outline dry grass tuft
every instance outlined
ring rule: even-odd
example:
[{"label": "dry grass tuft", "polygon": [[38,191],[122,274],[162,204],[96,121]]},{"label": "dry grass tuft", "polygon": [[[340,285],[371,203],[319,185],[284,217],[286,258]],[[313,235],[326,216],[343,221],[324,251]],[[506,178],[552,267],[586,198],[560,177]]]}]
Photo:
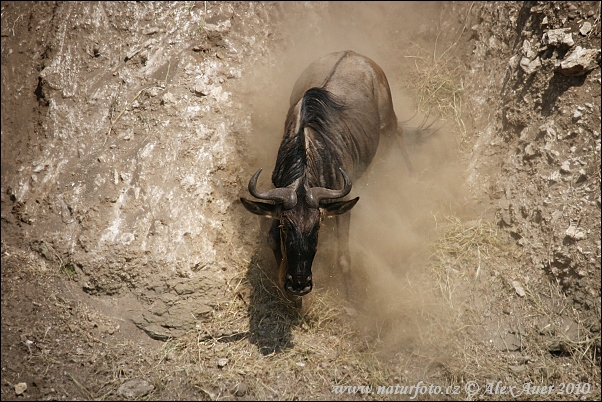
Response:
[{"label": "dry grass tuft", "polygon": [[[600,335],[589,331],[579,317],[578,311],[563,294],[559,287],[548,281],[532,281],[514,266],[508,264],[508,255],[512,250],[512,242],[506,240],[493,224],[480,220],[464,222],[454,217],[447,217],[438,226],[440,233],[432,257],[434,264],[433,272],[441,292],[451,309],[453,327],[451,338],[453,358],[445,362],[445,376],[450,383],[463,386],[467,381],[477,381],[483,391],[488,383],[500,381],[506,385],[516,385],[522,388],[525,383],[547,386],[554,385],[557,390],[561,383],[590,384],[591,390],[586,399],[599,399],[600,367],[595,345],[599,343]],[[533,396],[537,399],[565,399],[567,395],[554,394]],[[512,283],[517,280],[522,283],[525,293],[522,298]],[[487,399],[505,399],[504,395],[485,395]],[[481,393],[471,399],[480,399],[484,397]]]},{"label": "dry grass tuft", "polygon": [[[439,114],[444,118],[451,118],[457,125],[461,133],[467,132],[462,119],[462,100],[463,84],[461,67],[450,58],[442,59],[436,59],[434,55],[432,57],[415,59],[416,70],[419,76],[419,82],[417,102],[417,106],[420,112],[424,114],[429,115],[434,113]],[[455,67],[449,67],[455,64]]]},{"label": "dry grass tuft", "polygon": [[413,60],[414,70],[411,74],[413,79],[404,80],[403,84],[406,90],[411,93],[416,105],[417,112],[425,116],[437,116],[437,119],[451,120],[458,131],[460,142],[465,142],[467,131],[463,118],[463,113],[464,71],[463,65],[458,58],[454,55],[461,33],[453,43],[449,43],[443,52],[438,51],[440,31],[433,49],[427,49],[428,44],[422,45],[416,40],[407,37],[405,38],[410,47],[409,55],[404,57]]}]

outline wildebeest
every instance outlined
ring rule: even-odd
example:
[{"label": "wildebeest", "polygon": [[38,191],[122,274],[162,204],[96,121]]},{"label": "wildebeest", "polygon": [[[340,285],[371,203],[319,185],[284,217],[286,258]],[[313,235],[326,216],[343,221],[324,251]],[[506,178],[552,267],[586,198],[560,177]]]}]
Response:
[{"label": "wildebeest", "polygon": [[241,198],[242,204],[252,213],[274,219],[267,239],[278,263],[280,284],[290,295],[303,296],[312,290],[312,263],[317,250],[319,229],[323,218],[336,216],[337,262],[347,281],[350,264],[349,241],[350,214],[345,214],[358,202],[359,197],[348,200],[342,199],[350,193],[353,182],[363,174],[375,155],[381,134],[396,134],[408,163],[401,139],[401,133],[393,107],[389,85],[383,70],[373,60],[352,51],[344,51],[325,55],[308,66],[295,83],[290,99],[290,104],[272,178],[275,188],[264,191],[257,189],[257,181],[262,169],[258,170],[249,181],[248,190],[255,197],[272,203],[253,201]]}]

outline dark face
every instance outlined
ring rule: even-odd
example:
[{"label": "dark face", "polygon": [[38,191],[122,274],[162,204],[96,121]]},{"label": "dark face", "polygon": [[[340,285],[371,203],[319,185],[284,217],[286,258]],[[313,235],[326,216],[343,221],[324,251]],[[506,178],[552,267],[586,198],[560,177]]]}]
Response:
[{"label": "dark face", "polygon": [[282,202],[274,204],[248,200],[241,197],[242,205],[250,212],[276,220],[278,224],[272,226],[268,237],[268,241],[279,265],[279,278],[285,290],[294,295],[302,296],[312,291],[312,264],[317,250],[318,234],[322,217],[331,217],[347,213],[357,202],[359,197],[346,201],[333,201],[312,207],[305,197],[295,197],[295,203],[286,210]]},{"label": "dark face", "polygon": [[318,232],[320,225],[320,210],[317,208],[312,208],[303,203],[299,203],[296,207],[288,211],[283,212],[280,220],[281,242],[283,259],[280,267],[281,271],[286,270],[286,275],[284,281],[284,286],[285,290],[295,295],[301,296],[310,292],[313,286],[312,281],[312,264],[317,250],[318,236]]}]

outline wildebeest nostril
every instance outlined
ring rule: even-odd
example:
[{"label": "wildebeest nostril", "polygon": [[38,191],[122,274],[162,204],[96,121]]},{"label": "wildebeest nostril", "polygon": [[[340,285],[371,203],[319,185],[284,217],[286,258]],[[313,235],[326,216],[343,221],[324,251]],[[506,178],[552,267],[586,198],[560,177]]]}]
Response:
[{"label": "wildebeest nostril", "polygon": [[312,279],[311,275],[306,277],[300,276],[295,276],[287,275],[287,281],[291,282],[294,286],[299,287],[304,287],[311,283]]}]

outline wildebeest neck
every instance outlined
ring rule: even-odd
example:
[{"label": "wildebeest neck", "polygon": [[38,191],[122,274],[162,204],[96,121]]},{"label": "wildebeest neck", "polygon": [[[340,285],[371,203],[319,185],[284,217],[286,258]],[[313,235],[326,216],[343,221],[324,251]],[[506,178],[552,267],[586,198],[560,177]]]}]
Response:
[{"label": "wildebeest neck", "polygon": [[277,187],[284,187],[301,178],[305,185],[309,187],[317,186],[328,187],[337,184],[337,170],[344,165],[342,158],[345,153],[340,149],[348,144],[342,139],[348,131],[346,127],[341,124],[341,115],[346,108],[344,104],[329,92],[321,88],[311,88],[305,94],[299,103],[290,108],[285,125],[285,134],[279,150],[275,168],[272,177],[273,184]]}]

